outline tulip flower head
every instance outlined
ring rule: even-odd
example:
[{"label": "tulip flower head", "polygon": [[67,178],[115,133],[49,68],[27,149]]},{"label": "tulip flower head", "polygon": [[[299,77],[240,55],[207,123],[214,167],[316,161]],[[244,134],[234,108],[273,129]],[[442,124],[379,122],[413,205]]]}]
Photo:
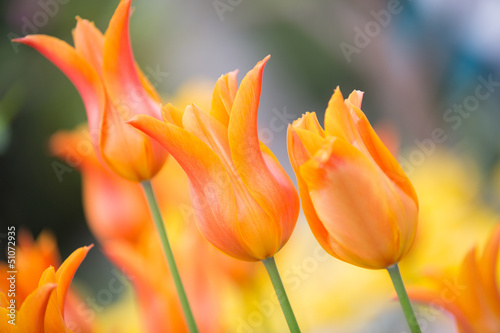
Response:
[{"label": "tulip flower head", "polygon": [[263,70],[268,57],[260,62],[246,75],[238,89],[236,79],[236,72],[227,73],[217,81],[214,91],[210,113],[205,112],[194,104],[181,111],[168,104],[164,109],[164,123],[150,116],[141,115],[134,117],[129,123],[159,141],[180,164],[190,179],[190,193],[199,229],[208,241],[227,254],[241,260],[250,261],[258,261],[271,257],[287,242],[294,228],[299,212],[299,199],[293,184],[271,151],[259,141],[257,133],[257,114],[261,88]]},{"label": "tulip flower head", "polygon": [[[9,317],[8,314],[12,314],[12,310],[8,308],[6,294],[0,291],[0,314],[3,318],[0,321],[0,331],[8,333],[23,333],[64,332],[71,333],[65,322],[65,309],[70,284],[76,271],[88,252],[92,247],[92,245],[77,249],[68,257],[56,271],[52,265],[44,270],[38,281],[38,287],[31,292],[23,301],[14,317]],[[7,322],[6,318],[14,318],[15,325]],[[19,274],[23,274],[20,270]]]},{"label": "tulip flower head", "polygon": [[85,106],[93,145],[97,155],[108,167],[123,178],[138,182],[150,179],[160,170],[167,156],[165,150],[156,142],[143,133],[126,124],[126,120],[137,114],[145,114],[161,119],[161,101],[153,86],[135,63],[132,52],[128,30],[131,0],[122,0],[116,10],[104,35],[89,21],[79,18],[73,33],[75,48],[56,38],[43,35],[30,35],[13,41],[33,47],[60,69],[74,84],[81,96]]},{"label": "tulip flower head", "polygon": [[297,178],[303,209],[311,229],[317,240],[328,253],[341,260],[364,268],[381,269],[389,267],[400,261],[409,250],[414,238],[417,226],[418,202],[413,186],[395,159],[381,141],[361,110],[362,92],[354,91],[345,102],[338,87],[332,96],[325,114],[325,131],[321,128],[315,113],[307,113],[288,127],[288,146],[289,156]]}]

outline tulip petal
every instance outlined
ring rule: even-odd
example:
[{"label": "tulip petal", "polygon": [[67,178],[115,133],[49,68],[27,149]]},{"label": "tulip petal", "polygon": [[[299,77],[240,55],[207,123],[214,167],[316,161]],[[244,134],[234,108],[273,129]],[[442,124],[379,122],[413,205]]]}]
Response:
[{"label": "tulip petal", "polygon": [[348,100],[350,103],[358,108],[361,108],[362,100],[364,92],[357,90],[355,90],[349,95]]},{"label": "tulip petal", "polygon": [[[8,307],[9,303],[6,296],[3,292],[0,292],[0,316],[5,319],[1,320],[0,321],[0,331],[3,332],[8,333],[12,332],[12,331],[15,326],[7,322],[12,319],[9,317],[10,311],[10,310],[6,308]],[[2,267],[1,271],[8,271],[7,267]],[[14,311],[13,315],[16,315]]]},{"label": "tulip petal", "polygon": [[5,319],[1,320],[0,321],[0,331],[6,333],[11,333],[16,326],[13,325],[8,323],[8,322],[10,319],[9,314],[9,310],[5,307],[0,307],[0,316]]},{"label": "tulip petal", "polygon": [[56,283],[48,283],[38,288],[26,298],[17,314],[16,325],[13,331],[23,333],[27,332],[34,333],[44,333],[44,322],[49,299],[56,287]]},{"label": "tulip petal", "polygon": [[[102,76],[104,45],[104,36],[99,29],[96,28],[93,22],[77,17],[77,25],[73,32],[73,37],[75,45],[75,49],[89,62],[98,73]],[[161,101],[160,97],[148,79],[140,69],[136,63],[135,64],[136,70],[142,85],[149,95],[154,99],[159,102]]]},{"label": "tulip petal", "polygon": [[147,179],[151,179],[162,167],[168,155],[161,145],[156,142],[143,133],[128,125],[123,119],[120,114],[121,110],[116,110],[113,105],[108,104],[108,106],[105,110],[102,122],[102,128],[99,146],[102,158],[105,161],[109,168],[122,177],[134,182],[139,182]]},{"label": "tulip petal", "polygon": [[172,104],[168,103],[162,108],[162,116],[164,121],[174,124],[179,127],[183,128],[183,116],[184,112],[181,110],[175,107]]},{"label": "tulip petal", "polygon": [[[329,138],[323,148],[319,150],[313,158],[300,167],[300,173],[308,186],[314,207],[320,219],[330,234],[332,249],[337,252],[339,259],[350,262],[355,261],[360,266],[368,268],[385,268],[397,262],[406,252],[406,243],[402,242],[399,223],[405,224],[416,221],[407,221],[408,217],[415,216],[405,210],[408,204],[411,210],[411,200],[407,198],[408,202],[400,203],[399,196],[405,196],[404,193],[398,193],[396,188],[389,180],[384,178],[373,162],[357,149],[347,142],[337,138]],[[358,195],[363,192],[362,198]]]},{"label": "tulip petal", "polygon": [[[408,295],[412,302],[417,302],[428,303],[436,306],[436,301],[442,299],[443,295],[442,291],[447,289],[441,289],[438,291],[429,291],[428,289],[420,287],[411,287],[407,289]],[[440,301],[438,306],[442,307],[446,311],[453,315],[460,329],[460,333],[474,333],[475,331],[465,315],[457,304],[453,302],[444,302]]]},{"label": "tulip petal", "polygon": [[207,114],[194,105],[186,107],[183,120],[184,128],[191,133],[205,142],[220,159],[230,179],[230,183],[223,187],[223,191],[233,191],[238,215],[238,219],[233,221],[233,229],[238,230],[242,239],[248,246],[255,258],[264,259],[274,254],[281,246],[281,231],[277,221],[273,221],[270,217],[261,207],[241,181],[231,158],[231,154],[228,141],[227,128],[210,115]]},{"label": "tulip petal", "polygon": [[96,28],[93,22],[81,18],[77,16],[77,24],[72,33],[76,51],[97,71],[99,75],[102,75],[102,68],[104,44],[104,36],[99,29]]},{"label": "tulip petal", "polygon": [[110,22],[105,35],[103,62],[103,77],[105,87],[111,101],[120,112],[124,119],[128,119],[137,114],[146,114],[161,119],[161,105],[159,100],[151,97],[151,93],[147,91],[152,89],[151,84],[146,84],[148,89],[144,88],[145,77],[140,78],[134,59],[131,46],[129,32],[129,21],[131,0],[125,0],[120,2]]},{"label": "tulip petal", "polygon": [[53,267],[48,268],[42,275],[38,284],[41,286],[48,283],[57,282],[56,292],[52,294],[48,303],[47,308],[44,325],[47,332],[64,332],[68,333],[72,332],[66,327],[64,320],[64,311],[66,296],[71,282],[76,271],[88,252],[93,246],[93,245],[77,249],[66,259],[56,272]]},{"label": "tulip petal", "polygon": [[92,165],[94,167],[98,167],[103,169],[102,165],[97,159],[91,144],[91,140],[88,128],[86,124],[82,124],[71,131],[59,131],[51,136],[49,143],[49,148],[50,152],[71,166],[81,170],[88,165]]},{"label": "tulip petal", "polygon": [[[293,123],[290,127],[293,131],[299,140],[295,143],[300,143],[307,152],[307,160],[317,152],[321,147],[325,138],[325,134],[318,122],[317,118],[315,113],[307,113],[299,119],[293,122]],[[297,161],[300,165],[307,161],[302,159],[301,161]]]},{"label": "tulip petal", "polygon": [[342,139],[351,143],[359,140],[356,129],[349,110],[345,104],[342,94],[339,87],[337,87],[334,92],[328,104],[325,114],[325,129],[328,134]]},{"label": "tulip petal", "polygon": [[490,237],[484,249],[484,251],[477,263],[478,271],[480,278],[481,284],[485,291],[484,294],[488,302],[488,306],[497,318],[500,318],[500,295],[498,286],[497,275],[498,260],[500,247],[500,225],[496,228]]},{"label": "tulip petal", "polygon": [[75,273],[78,268],[86,256],[88,252],[94,245],[89,246],[81,247],[73,252],[63,263],[58,269],[56,273],[56,277],[58,285],[57,287],[58,303],[59,307],[64,315],[64,305],[67,293],[72,280]]},{"label": "tulip petal", "polygon": [[298,184],[302,207],[307,220],[312,232],[322,247],[329,253],[333,255],[334,253],[329,241],[329,235],[327,230],[323,225],[316,212],[309,193],[309,190],[306,183],[300,174],[300,166],[310,160],[311,156],[308,151],[302,143],[300,138],[295,129],[289,124],[287,136],[287,144],[289,156],[294,172],[297,176],[297,182]]},{"label": "tulip petal", "polygon": [[152,117],[144,115],[138,115],[131,119],[128,123],[146,133],[159,142],[168,150],[181,166],[189,177],[193,208],[198,212],[195,216],[204,217],[202,221],[197,221],[202,234],[215,246],[232,256],[242,260],[253,261],[245,245],[240,241],[240,237],[233,227],[237,217],[236,206],[234,194],[225,188],[230,185],[230,179],[220,159],[203,141],[187,131],[172,124],[160,121]]},{"label": "tulip petal", "polygon": [[297,206],[298,198],[295,190],[284,193],[283,188],[276,180],[276,176],[272,173],[267,165],[261,150],[257,130],[257,115],[262,83],[262,73],[269,56],[267,56],[254,67],[243,79],[236,95],[231,112],[228,129],[229,141],[232,159],[242,181],[255,199],[274,221],[295,221],[298,215]]},{"label": "tulip petal", "polygon": [[351,107],[357,118],[355,125],[364,145],[371,156],[382,170],[390,179],[418,204],[418,197],[411,182],[397,161],[380,139],[364,114],[357,106],[350,104]]},{"label": "tulip petal", "polygon": [[85,106],[90,130],[93,138],[93,143],[96,148],[98,140],[96,133],[99,133],[100,125],[100,121],[105,105],[105,98],[104,91],[99,76],[89,63],[69,45],[63,41],[53,37],[42,35],[30,35],[23,38],[12,40],[33,47],[59,68],[73,83],[79,92]]},{"label": "tulip petal", "polygon": [[235,70],[226,74],[222,76],[218,79],[213,92],[212,104],[210,114],[220,122],[227,128],[229,123],[229,117],[237,91],[237,76],[238,70]]},{"label": "tulip petal", "polygon": [[[476,257],[476,249],[471,249],[464,258],[459,274],[460,281],[466,288],[464,292],[459,296],[458,301],[468,318],[480,318],[483,316],[486,318],[495,318],[494,314],[495,308],[490,307],[487,295],[491,290],[486,290],[480,275],[479,266]],[[470,304],[474,304],[474,306],[470,306]]]},{"label": "tulip petal", "polygon": [[[2,292],[0,292],[0,308],[3,307],[7,307],[9,305],[9,301],[7,299],[6,295]],[[6,266],[5,269],[7,272]],[[2,268],[3,270],[3,267]]]}]

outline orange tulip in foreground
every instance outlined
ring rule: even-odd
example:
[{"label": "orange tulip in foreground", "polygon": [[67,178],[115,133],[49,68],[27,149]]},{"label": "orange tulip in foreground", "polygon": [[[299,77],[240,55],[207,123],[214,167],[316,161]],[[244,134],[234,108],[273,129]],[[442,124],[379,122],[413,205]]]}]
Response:
[{"label": "orange tulip in foreground", "polygon": [[416,232],[418,213],[418,200],[413,186],[395,159],[377,135],[361,110],[362,92],[354,91],[345,102],[339,88],[336,88],[325,113],[325,131],[321,128],[315,113],[307,113],[288,127],[288,146],[289,156],[297,178],[304,212],[314,235],[324,249],[334,257],[357,266],[373,269],[387,269],[394,285],[412,333],[419,333],[420,329],[403,284],[397,263],[407,254],[413,242]]},{"label": "orange tulip in foreground", "polygon": [[122,0],[112,18],[105,36],[91,22],[79,18],[73,36],[75,44],[74,48],[59,39],[43,35],[33,35],[13,40],[33,47],[59,68],[73,83],[79,92],[85,105],[92,142],[99,159],[117,174],[131,181],[141,181],[151,179],[160,169],[168,155],[161,146],[146,135],[126,124],[125,121],[137,114],[145,114],[161,119],[161,100],[152,85],[136,65],[132,52],[128,31],[131,0]]},{"label": "orange tulip in foreground", "polygon": [[315,113],[308,113],[293,123],[288,130],[288,147],[290,159],[297,177],[303,208],[311,229],[319,242],[328,253],[341,260],[364,268],[379,269],[390,267],[398,262],[406,255],[413,241],[417,227],[418,201],[413,186],[395,159],[378,137],[361,110],[362,92],[354,91],[345,102],[340,91],[337,87],[330,101],[325,116],[325,131],[319,124]]},{"label": "orange tulip in foreground", "polygon": [[[15,316],[8,316],[14,312],[8,308],[9,304],[6,295],[2,292],[0,295],[0,316],[3,318],[0,321],[0,331],[8,333],[56,333],[64,332],[71,333],[71,330],[66,326],[64,313],[68,290],[74,275],[79,266],[92,246],[88,246],[80,248],[73,252],[56,271],[53,266],[48,267],[41,276],[38,282],[38,287],[27,296],[20,306],[19,310],[15,312]],[[7,322],[13,318],[15,325]],[[21,270],[17,274],[22,274]]]},{"label": "orange tulip in foreground", "polygon": [[468,252],[458,270],[453,274],[446,273],[441,276],[436,276],[431,286],[424,289],[414,289],[410,294],[412,299],[425,302],[448,311],[455,317],[460,333],[491,333],[500,332],[500,286],[497,275],[498,269],[498,259],[500,248],[500,225],[495,229],[481,253],[478,245]]},{"label": "orange tulip in foreground", "polygon": [[181,165],[190,179],[191,196],[199,228],[206,238],[215,246],[229,255],[241,260],[250,261],[257,261],[272,257],[289,240],[299,214],[299,202],[297,193],[291,181],[269,149],[259,142],[257,134],[257,113],[260,96],[263,70],[268,57],[255,66],[245,77],[237,90],[236,72],[228,73],[220,78],[215,87],[210,115],[193,104],[183,112],[168,104],[164,109],[164,123],[150,116],[139,115],[132,119],[130,123],[159,141]]}]

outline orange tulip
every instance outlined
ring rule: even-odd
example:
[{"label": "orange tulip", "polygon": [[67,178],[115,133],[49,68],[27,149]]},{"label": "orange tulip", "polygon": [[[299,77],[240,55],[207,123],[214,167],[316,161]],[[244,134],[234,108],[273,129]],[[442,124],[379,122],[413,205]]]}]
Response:
[{"label": "orange tulip", "polygon": [[500,225],[498,225],[491,235],[482,252],[477,245],[469,251],[456,272],[452,270],[434,276],[433,281],[428,288],[413,288],[409,293],[413,300],[425,302],[446,310],[454,316],[460,332],[465,333],[491,333],[500,332],[500,286],[497,274],[499,268],[498,259],[500,248]]},{"label": "orange tulip", "polygon": [[263,70],[268,57],[260,62],[246,75],[238,90],[235,71],[220,77],[215,87],[210,114],[205,112],[193,104],[183,112],[168,104],[164,109],[164,122],[149,116],[140,115],[133,118],[130,123],[159,141],[172,155],[178,161],[189,177],[192,202],[200,231],[212,244],[227,254],[241,260],[250,261],[258,261],[271,257],[287,242],[294,228],[299,212],[299,202],[297,193],[291,181],[269,149],[259,142],[257,134],[257,114],[261,88]]},{"label": "orange tulip", "polygon": [[132,53],[128,29],[131,0],[122,0],[112,18],[105,36],[91,22],[79,18],[73,34],[75,44],[74,48],[59,39],[43,35],[32,35],[13,40],[33,47],[59,68],[73,83],[79,92],[85,105],[92,142],[97,155],[112,171],[129,180],[138,182],[152,178],[161,168],[167,156],[165,150],[156,142],[143,133],[126,124],[125,121],[137,114],[145,114],[161,119],[161,100],[152,85],[136,64]]},{"label": "orange tulip", "polygon": [[[35,241],[30,233],[21,229],[17,235],[16,260],[16,266],[19,273],[16,277],[16,290],[15,297],[17,306],[22,304],[28,295],[34,291],[38,286],[38,281],[45,269],[50,266],[58,267],[60,263],[60,257],[55,238],[50,232],[42,231]],[[0,291],[6,294],[9,288],[8,273],[8,267],[7,262],[0,262]]]},{"label": "orange tulip", "polygon": [[[42,274],[38,281],[38,287],[27,296],[20,306],[18,311],[12,310],[8,308],[7,298],[3,292],[0,293],[0,314],[3,318],[0,322],[0,331],[8,333],[57,333],[64,332],[71,333],[71,330],[66,326],[64,316],[66,299],[70,284],[76,271],[88,252],[93,246],[81,247],[72,253],[56,271],[53,266],[49,266]],[[15,325],[9,323],[7,319],[11,320],[15,318]],[[18,275],[23,273],[18,266]],[[16,314],[11,317],[8,314]]]},{"label": "orange tulip", "polygon": [[337,87],[330,101],[325,116],[325,131],[320,126],[315,113],[307,113],[288,127],[288,146],[289,156],[297,178],[303,209],[309,224],[317,240],[328,253],[341,260],[364,268],[377,269],[387,268],[397,263],[407,254],[413,241],[417,227],[418,199],[411,183],[395,159],[381,141],[360,109],[363,92],[354,91],[345,102],[340,91]]}]

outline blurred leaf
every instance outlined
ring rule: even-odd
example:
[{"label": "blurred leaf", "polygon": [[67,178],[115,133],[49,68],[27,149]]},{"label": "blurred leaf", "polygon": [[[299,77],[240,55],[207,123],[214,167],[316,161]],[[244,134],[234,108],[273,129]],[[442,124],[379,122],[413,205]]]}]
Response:
[{"label": "blurred leaf", "polygon": [[11,123],[14,118],[18,113],[22,104],[22,100],[25,94],[23,90],[19,84],[14,84],[16,85],[11,86],[7,92],[0,98],[0,155],[4,153],[7,149],[9,145],[11,137]]}]

